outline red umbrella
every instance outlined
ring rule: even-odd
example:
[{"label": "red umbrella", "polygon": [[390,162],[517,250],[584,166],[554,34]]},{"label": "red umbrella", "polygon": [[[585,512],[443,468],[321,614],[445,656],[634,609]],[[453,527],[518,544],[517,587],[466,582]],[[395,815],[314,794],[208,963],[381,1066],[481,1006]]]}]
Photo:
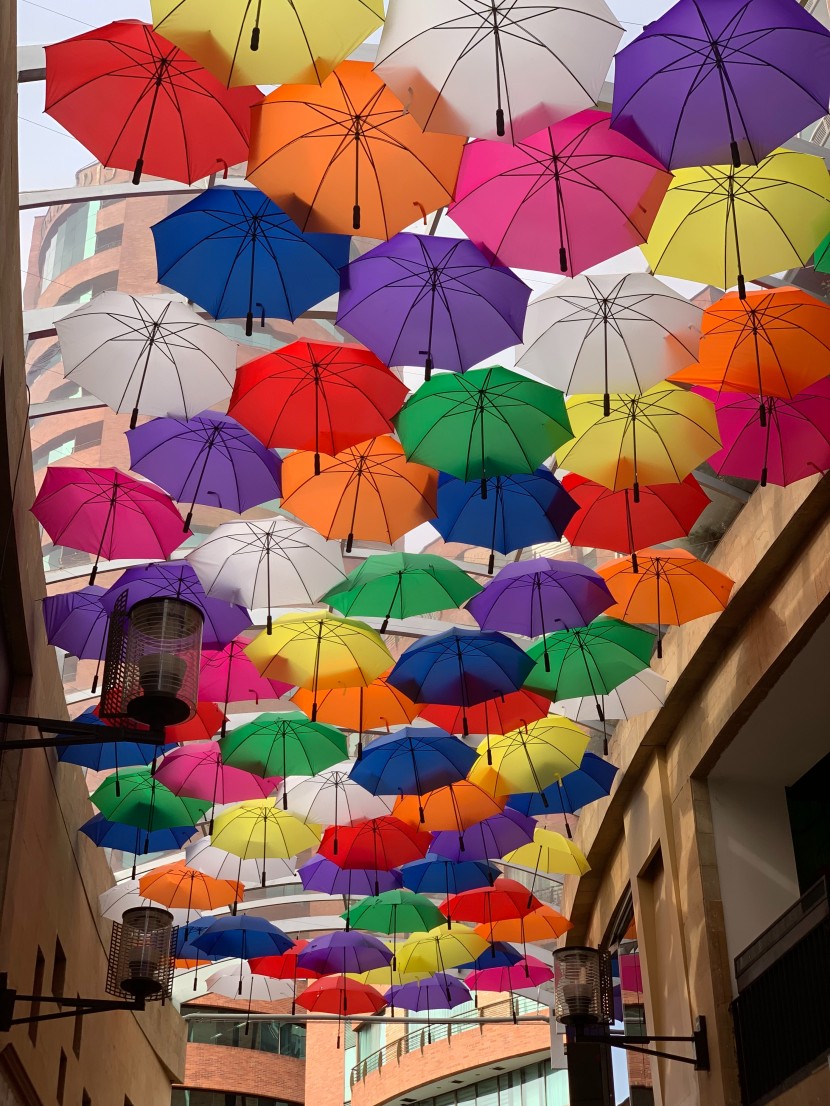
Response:
[{"label": "red umbrella", "polygon": [[398,412],[407,394],[407,388],[374,354],[357,345],[299,341],[247,363],[238,370],[228,413],[268,446],[315,451],[315,473],[320,473],[319,453],[335,455],[346,449],[393,430],[391,418]]},{"label": "red umbrella", "polygon": [[[362,1014],[377,1014],[386,1007],[386,1001],[375,988],[343,975],[332,975],[313,981],[297,999],[297,1004],[310,1012],[335,1014],[342,1018]],[[337,1048],[340,1046],[340,1031],[338,1026]]]},{"label": "red umbrella", "polygon": [[215,172],[219,164],[232,165],[247,159],[251,108],[262,100],[262,93],[254,86],[226,88],[217,78],[142,21],[122,20],[46,47],[46,111],[106,166],[134,171],[133,183],[138,184],[143,172],[188,183]]},{"label": "red umbrella", "polygon": [[[466,708],[467,729],[470,733],[500,735],[548,716],[551,701],[543,696],[524,690],[519,690]],[[465,709],[452,705],[429,704],[422,708],[421,717],[450,733],[463,734]]]},{"label": "red umbrella", "polygon": [[449,897],[438,907],[450,920],[492,924],[497,921],[522,918],[543,905],[526,887],[517,881],[503,877],[498,877],[491,886],[471,889]]},{"label": "red umbrella", "polygon": [[165,742],[187,743],[185,742],[210,740],[227,720],[225,713],[221,710],[217,704],[209,701],[200,701],[197,705],[196,713],[189,721],[173,726],[165,727]]},{"label": "red umbrella", "polygon": [[343,870],[368,869],[387,871],[424,857],[431,842],[431,834],[415,829],[394,816],[384,816],[357,822],[348,826],[330,826],[325,830],[317,854],[334,862]]},{"label": "red umbrella", "polygon": [[320,973],[298,963],[298,957],[310,941],[301,939],[296,941],[293,947],[280,955],[273,955],[250,959],[248,963],[253,974],[266,976],[270,978],[293,981],[292,1015],[295,1011],[297,998],[296,991],[296,984],[299,979],[310,980],[320,979]]}]

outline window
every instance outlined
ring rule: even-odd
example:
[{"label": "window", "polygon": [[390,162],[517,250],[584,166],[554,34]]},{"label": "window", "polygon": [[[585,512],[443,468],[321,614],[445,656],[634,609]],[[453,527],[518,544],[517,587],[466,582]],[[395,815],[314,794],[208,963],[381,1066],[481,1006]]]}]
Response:
[{"label": "window", "polygon": [[[38,946],[36,956],[31,995],[42,995],[45,971],[45,959],[41,949]],[[28,1028],[29,1036],[33,1044],[37,1042],[38,1022],[30,1022]],[[30,1016],[35,1017],[40,1013],[40,1004],[36,999],[30,1003]]]},{"label": "window", "polygon": [[67,963],[65,954],[60,941],[57,937],[56,939],[52,972],[51,993],[54,997],[59,998],[64,996]]},{"label": "window", "polygon": [[567,1088],[567,1071],[552,1071],[549,1062],[543,1061],[468,1085],[419,1102],[417,1106],[566,1106],[569,1100]]},{"label": "window", "polygon": [[80,397],[83,393],[81,387],[72,380],[68,380],[58,385],[49,392],[46,398],[49,401],[74,398]]},{"label": "window", "polygon": [[95,227],[100,203],[96,201],[73,205],[63,217],[59,217],[49,232],[40,252],[40,269],[42,276],[41,291],[67,270],[81,261],[93,255],[95,251]]},{"label": "window", "polygon": [[63,1103],[64,1099],[65,1088],[67,1067],[67,1056],[61,1048],[58,1070],[56,1094],[56,1098],[59,1105]]},{"label": "window", "polygon": [[67,654],[64,658],[62,666],[62,679],[65,684],[74,684],[77,678],[78,670],[78,658]]},{"label": "window", "polygon": [[[612,970],[614,978],[614,1028],[622,1028],[629,1036],[646,1036],[647,1030],[639,945],[630,891],[619,908],[611,929],[608,945],[612,958]],[[626,1051],[624,1058],[614,1064],[615,1089],[618,1101],[627,1101],[632,1106],[654,1106],[651,1061],[646,1055]]]},{"label": "window", "polygon": [[95,248],[94,253],[98,253],[121,245],[123,236],[123,224],[107,227],[97,232],[95,238]]},{"label": "window", "polygon": [[32,455],[34,471],[36,471],[63,458],[69,457],[74,454],[101,444],[103,427],[103,420],[83,424],[63,432],[33,450]]},{"label": "window", "polygon": [[118,282],[118,274],[115,270],[100,275],[90,280],[82,282],[70,288],[57,299],[57,305],[76,304],[86,303],[101,292],[116,289]]},{"label": "window", "polygon": [[244,1019],[237,1021],[196,1018],[188,1020],[188,1040],[197,1043],[252,1049],[301,1059],[305,1058],[306,1029],[302,1024],[258,1021],[246,1024]]},{"label": "window", "polygon": [[27,379],[28,383],[32,384],[42,375],[61,361],[60,343],[56,341],[37,357],[33,364],[28,367],[27,372]]},{"label": "window", "polygon": [[290,1106],[286,1102],[268,1097],[260,1096],[235,1094],[217,1091],[203,1090],[177,1087],[173,1089],[171,1106]]}]

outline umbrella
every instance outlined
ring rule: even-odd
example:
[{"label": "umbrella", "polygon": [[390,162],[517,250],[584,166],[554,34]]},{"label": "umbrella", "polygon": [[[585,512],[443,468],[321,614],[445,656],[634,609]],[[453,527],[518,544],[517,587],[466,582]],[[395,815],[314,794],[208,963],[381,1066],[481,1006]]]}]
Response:
[{"label": "umbrella", "polygon": [[423,132],[404,106],[373,72],[369,62],[345,61],[317,88],[284,85],[269,94],[252,115],[252,134],[247,178],[278,202],[304,231],[326,231],[346,235],[358,230],[365,236],[387,239],[410,224],[421,213],[431,212],[451,201],[465,138]]},{"label": "umbrella", "polygon": [[510,992],[532,987],[537,987],[553,979],[554,975],[552,968],[533,956],[528,956],[511,965],[485,968],[475,971],[465,978],[466,985],[472,990],[498,992]]},{"label": "umbrella", "polygon": [[236,344],[200,317],[187,304],[156,296],[135,296],[115,291],[103,292],[56,323],[64,376],[101,400],[117,413],[131,411],[131,427],[135,427],[139,414],[189,418],[230,396],[238,354]]},{"label": "umbrella", "polygon": [[[367,1014],[374,1015],[383,1010],[386,1004],[385,999],[371,986],[342,975],[340,976],[329,976],[313,981],[297,999],[297,1004],[309,1011],[336,1014],[341,1018],[354,1015]],[[340,1048],[340,1028],[338,1023],[338,1031],[336,1048]]]},{"label": "umbrella", "polygon": [[661,281],[643,272],[621,275],[580,276],[560,282],[532,302],[528,310],[523,343],[517,355],[517,365],[565,393],[604,393],[607,401],[608,393],[641,393],[696,359],[699,344],[701,310]]},{"label": "umbrella", "polygon": [[[243,960],[236,963],[231,963],[209,976],[205,983],[208,992],[233,999],[247,1001],[249,1013],[252,1002],[274,1002],[291,997],[291,990],[284,981],[272,980],[264,976],[254,974]],[[194,949],[202,956],[207,955],[202,951]],[[246,1014],[246,1027],[248,1022]]]},{"label": "umbrella", "polygon": [[119,20],[47,47],[46,54],[46,85],[45,112],[63,126],[105,166],[133,172],[133,184],[139,184],[143,172],[188,184],[215,171],[218,164],[233,165],[245,159],[248,146],[251,108],[263,98],[257,87],[226,88],[215,76],[140,20]]},{"label": "umbrella", "polygon": [[95,815],[78,828],[97,846],[132,854],[136,856],[144,851],[145,842],[149,853],[177,850],[186,842],[191,839],[196,831],[193,825],[157,829],[145,836],[139,828],[108,820],[100,813]]},{"label": "umbrella", "polygon": [[[98,896],[98,906],[101,917],[120,922],[125,911],[134,907],[144,907],[153,906],[152,902],[139,894],[137,879],[119,882]],[[190,912],[173,907],[169,912],[173,915],[174,925],[181,927],[192,925],[199,917],[199,911]]]},{"label": "umbrella", "polygon": [[710,392],[697,389],[714,403],[723,447],[709,458],[709,463],[716,473],[753,480],[759,477],[761,486],[771,483],[783,486],[830,469],[830,380],[825,378],[789,399],[767,396]]},{"label": "umbrella", "polygon": [[823,159],[782,149],[774,152],[755,165],[736,168],[731,165],[713,165],[677,170],[642,250],[652,272],[708,283],[723,289],[737,284],[739,297],[745,295],[745,282],[772,272],[805,266],[825,232],[830,211],[830,182]]},{"label": "umbrella", "polygon": [[535,831],[533,842],[508,854],[504,858],[505,863],[519,866],[534,870],[534,874],[540,871],[549,874],[575,875],[580,876],[590,871],[590,866],[582,853],[575,844],[558,833],[540,828]]},{"label": "umbrella", "polygon": [[612,116],[614,127],[655,155],[663,164],[672,169],[714,163],[753,163],[827,112],[830,89],[830,33],[814,17],[788,0],[748,4],[743,0],[682,0],[650,24],[616,57]]},{"label": "umbrella", "polygon": [[[328,690],[319,696],[317,702],[317,720],[337,725],[358,732],[361,743],[363,731],[383,727],[388,732],[392,726],[410,723],[420,714],[422,708],[387,683],[388,670],[364,687],[340,688]],[[311,692],[301,688],[294,695],[291,704],[310,716],[313,707],[313,697]]]},{"label": "umbrella", "polygon": [[307,980],[319,978],[319,973],[307,967],[302,966],[298,961],[299,955],[310,943],[306,940],[297,940],[291,949],[281,954],[252,958],[249,962],[250,971],[255,975],[263,976],[270,980],[290,980],[292,984],[292,1002],[291,1013],[295,1013],[297,993],[297,979],[303,979]]},{"label": "umbrella", "polygon": [[49,643],[80,659],[95,659],[98,663],[90,694],[96,695],[99,668],[105,652],[108,626],[108,615],[100,603],[106,589],[95,585],[87,586],[76,590],[44,597],[42,601],[42,610],[47,639]]},{"label": "umbrella", "polygon": [[481,757],[469,775],[496,796],[507,796],[515,792],[536,791],[540,793],[557,780],[578,768],[588,744],[589,736],[585,730],[569,719],[549,717],[501,736],[487,737],[478,748]]},{"label": "umbrella", "polygon": [[[466,719],[470,732],[476,734],[502,734],[548,715],[550,704],[549,699],[523,689],[487,700],[466,709]],[[452,733],[463,733],[465,710],[455,706],[429,704],[422,708],[421,718]]]},{"label": "umbrella", "polygon": [[402,727],[376,739],[360,752],[351,770],[351,778],[373,794],[394,795],[410,794],[420,796],[439,787],[464,779],[475,760],[473,752],[462,741],[437,727],[416,725]]},{"label": "umbrella", "polygon": [[350,777],[350,771],[353,766],[351,760],[343,760],[313,775],[289,776],[284,782],[287,807],[291,812],[305,821],[327,826],[346,824],[391,814],[393,801],[371,793]]},{"label": "umbrella", "polygon": [[636,563],[636,551],[647,546],[686,536],[711,501],[691,472],[679,483],[653,484],[639,488],[639,499],[635,502],[630,488],[613,491],[587,478],[571,473],[564,477],[563,486],[580,507],[565,529],[565,538],[573,545],[632,554]]},{"label": "umbrella", "polygon": [[319,827],[307,825],[285,811],[278,809],[273,798],[246,801],[226,810],[215,818],[212,844],[245,860],[257,858],[262,860],[261,886],[265,886],[268,875],[268,859],[288,859],[306,850],[315,848],[319,841]]},{"label": "umbrella", "polygon": [[394,811],[395,816],[413,826],[423,828],[433,832],[452,830],[462,836],[465,829],[501,812],[504,806],[504,800],[492,796],[476,783],[465,779],[427,792],[422,795],[403,795],[396,801]]},{"label": "umbrella", "polygon": [[183,861],[178,861],[156,868],[139,879],[139,890],[142,895],[155,902],[167,907],[183,908],[187,910],[211,911],[235,903],[244,897],[244,888],[241,883],[215,879],[187,866]]},{"label": "umbrella", "polygon": [[357,973],[389,965],[394,957],[386,944],[370,934],[347,930],[346,932],[332,932],[313,938],[298,956],[298,965],[312,969],[322,976],[349,973]]},{"label": "umbrella", "polygon": [[158,418],[127,432],[131,470],[159,483],[177,502],[190,502],[184,528],[189,528],[196,503],[241,512],[280,496],[279,477],[280,459],[230,417],[219,413],[205,412],[191,418]]},{"label": "umbrella", "polygon": [[[408,933],[425,931],[443,924],[445,920],[440,910],[425,895],[406,890],[393,890],[365,898],[342,915],[350,929],[359,929],[388,934]],[[394,954],[390,966],[395,967]]]},{"label": "umbrella", "polygon": [[[251,620],[246,610],[241,607],[207,596],[196,574],[187,562],[177,561],[134,566],[126,570],[108,590],[102,600],[102,605],[110,613],[122,595],[126,594],[127,609],[148,598],[168,597],[185,601],[197,607],[203,614],[202,645],[225,647],[242,631],[250,626]],[[205,688],[200,686],[201,696],[206,694]]]},{"label": "umbrella", "polygon": [[[362,869],[389,870],[424,856],[430,844],[430,835],[412,828],[391,815],[359,822],[350,826],[330,827],[325,830],[318,850],[321,857],[335,861],[342,869]],[[380,893],[378,881],[373,889],[375,895]]]},{"label": "umbrella", "polygon": [[[300,712],[261,713],[256,719],[229,732],[219,743],[224,764],[265,777],[278,776],[283,778],[294,775],[312,775],[341,761],[348,753],[345,736],[333,727],[310,721]],[[287,810],[289,788],[286,782],[282,792],[283,808]]]},{"label": "umbrella", "polygon": [[391,420],[405,399],[408,390],[402,381],[373,354],[357,345],[298,341],[247,363],[238,370],[229,412],[267,445],[273,447],[313,450],[315,454],[315,473],[319,473],[319,453],[332,455],[392,430]]},{"label": "umbrella", "polygon": [[205,190],[151,227],[155,242],[159,281],[203,307],[214,318],[246,318],[246,334],[251,336],[255,308],[264,327],[265,316],[293,320],[338,289],[338,270],[348,262],[348,238],[329,235],[303,235],[286,213],[256,189],[217,187]]},{"label": "umbrella", "polygon": [[515,880],[499,876],[492,886],[472,889],[449,897],[441,904],[440,909],[445,916],[453,920],[465,922],[487,922],[491,924],[495,921],[522,917],[543,904],[529,893],[527,887]]},{"label": "umbrella", "polygon": [[177,929],[174,945],[174,952],[176,959],[192,959],[200,962],[194,966],[194,968],[223,958],[220,956],[209,956],[202,951],[194,947],[190,942],[192,937],[201,932],[211,924],[214,919],[210,916],[204,917],[197,917]]},{"label": "umbrella", "polygon": [[507,807],[504,811],[471,827],[462,835],[452,831],[444,831],[434,834],[429,852],[451,861],[499,859],[507,853],[532,841],[535,828],[535,820]]},{"label": "umbrella", "polygon": [[342,554],[338,543],[327,541],[315,531],[293,519],[279,516],[270,519],[228,522],[217,527],[187,558],[208,594],[252,609],[267,608],[266,633],[272,630],[271,605],[313,604],[327,588],[335,586],[344,579]]},{"label": "umbrella", "polygon": [[425,979],[412,981],[390,987],[384,996],[386,1001],[391,1007],[416,1012],[427,1012],[453,1009],[471,1001],[470,991],[466,983],[455,977],[442,972],[437,972]]},{"label": "umbrella", "polygon": [[77,744],[71,744],[71,735],[57,735],[68,743],[60,746],[57,751],[59,761],[79,765],[97,771],[116,770],[115,786],[117,792],[119,787],[118,774],[119,768],[150,765],[163,752],[174,747],[170,745],[161,746],[153,742],[144,743],[135,741],[117,740],[107,741],[106,736],[109,728],[105,722],[94,712],[96,708],[89,708],[74,720],[81,724],[101,726],[100,742]]},{"label": "umbrella", "polygon": [[518,942],[525,946],[529,942],[544,942],[557,940],[573,927],[571,922],[552,907],[544,905],[521,918],[506,919],[489,924],[481,924],[475,927],[475,932],[483,938],[492,942],[499,941]]},{"label": "umbrella", "polygon": [[453,202],[448,214],[474,242],[509,266],[573,275],[646,241],[671,178],[655,158],[609,127],[609,114],[587,109],[534,134],[515,145],[477,140],[465,148]]},{"label": "umbrella", "polygon": [[223,805],[251,799],[264,798],[273,793],[279,783],[279,777],[266,778],[228,765],[223,762],[220,743],[212,742],[192,744],[172,751],[163,758],[156,769],[156,778],[175,794],[210,801],[212,805]]},{"label": "umbrella", "polygon": [[100,559],[167,557],[189,535],[175,506],[169,496],[153,484],[137,480],[115,468],[86,468],[74,466],[49,466],[31,509],[37,519],[54,543],[92,554],[95,558],[89,581],[90,585],[94,583]]},{"label": "umbrella", "polygon": [[[291,685],[269,680],[261,676],[245,653],[245,649],[249,643],[247,639],[239,637],[230,642],[221,649],[203,649],[201,656],[199,694],[224,702],[226,713],[229,704],[246,703],[251,700],[258,705],[261,699],[276,699],[290,689]],[[223,737],[226,729],[223,723],[222,732]]]},{"label": "umbrella", "polygon": [[387,365],[424,365],[427,380],[434,367],[460,373],[521,340],[530,289],[508,268],[492,262],[469,240],[403,232],[355,259],[341,273],[341,286],[336,323],[374,351]]},{"label": "umbrella", "polygon": [[508,800],[509,807],[529,816],[535,816],[561,813],[565,815],[577,813],[582,807],[609,795],[618,768],[594,754],[586,751],[578,769],[569,773],[545,789],[543,793],[533,792],[513,794]]},{"label": "umbrella", "polygon": [[388,668],[391,655],[379,635],[362,622],[338,617],[325,612],[282,615],[274,621],[272,634],[262,633],[247,647],[246,652],[262,675],[272,678],[283,679],[311,690],[313,695],[311,718],[316,721],[316,700],[318,691],[344,686],[351,687],[369,684]]},{"label": "umbrella", "polygon": [[495,941],[491,943],[485,952],[468,964],[461,965],[459,969],[468,969],[475,971],[490,968],[508,967],[522,960],[522,954],[512,945],[506,942]]},{"label": "umbrella", "polygon": [[429,852],[423,859],[404,865],[401,870],[404,886],[411,890],[422,893],[448,896],[476,887],[491,885],[500,873],[498,867],[483,860],[452,860]]},{"label": "umbrella", "polygon": [[442,374],[424,383],[406,402],[396,418],[397,429],[407,458],[430,465],[464,480],[480,479],[482,497],[488,492],[487,478],[494,475],[528,474],[572,436],[562,392],[498,366],[457,374]]},{"label": "umbrella", "polygon": [[463,926],[449,927],[444,923],[429,931],[413,934],[398,952],[398,965],[401,972],[418,971],[443,972],[466,963],[482,954],[487,948],[487,942],[473,930]]},{"label": "umbrella", "polygon": [[576,437],[557,452],[557,462],[615,491],[632,487],[634,503],[639,503],[641,484],[680,483],[692,470],[720,447],[714,409],[710,402],[670,383],[660,384],[640,395],[616,394],[610,396],[610,414],[606,417],[603,395],[571,396],[568,401],[568,410]]},{"label": "umbrella", "polygon": [[331,895],[341,895],[347,900],[353,896],[378,894],[401,886],[401,876],[394,868],[387,871],[372,868],[364,869],[344,869],[333,861],[317,855],[300,867],[298,873],[305,890]]},{"label": "umbrella", "polygon": [[437,516],[431,524],[446,541],[477,545],[490,550],[488,573],[493,573],[496,549],[503,554],[532,545],[560,541],[568,523],[577,508],[575,503],[548,469],[543,467],[532,473],[489,477],[484,489],[479,480],[465,482],[443,473],[438,477]]},{"label": "umbrella", "polygon": [[446,631],[419,641],[407,648],[397,661],[388,679],[391,684],[417,702],[458,705],[462,708],[462,732],[467,735],[469,727],[466,711],[470,706],[518,690],[524,682],[532,667],[532,661],[512,640],[497,632],[478,631],[462,627],[453,627]]},{"label": "umbrella", "polygon": [[668,681],[648,667],[626,679],[610,692],[603,695],[595,696],[591,694],[561,699],[552,705],[552,712],[581,721],[618,719],[626,720],[639,714],[659,709],[666,700]]},{"label": "umbrella", "polygon": [[[188,866],[217,879],[233,880],[242,884],[261,885],[263,866],[262,860],[254,858],[245,860],[213,845],[211,837],[206,836],[185,849],[185,860]],[[286,877],[290,878],[295,876],[295,866],[292,858],[285,860],[273,859],[268,861],[268,873],[271,879]]]},{"label": "umbrella", "polygon": [[600,572],[607,581],[617,604],[607,612],[609,616],[636,623],[657,623],[657,656],[662,657],[662,625],[679,625],[704,615],[720,613],[725,607],[735,582],[731,578],[682,549],[647,549],[640,554],[639,573],[634,573],[630,558],[618,559],[600,567]]},{"label": "umbrella", "polygon": [[255,957],[282,954],[292,947],[293,943],[280,929],[264,918],[251,915],[217,917],[190,941],[193,946],[206,954],[238,957],[244,960]]},{"label": "umbrella", "polygon": [[185,743],[193,741],[209,741],[225,723],[227,719],[224,713],[215,703],[208,701],[199,701],[196,706],[196,711],[192,718],[185,722],[165,727],[165,735],[168,741],[176,743]]},{"label": "umbrella", "polygon": [[399,442],[386,434],[342,451],[333,457],[323,457],[315,464],[316,455],[309,452],[293,452],[285,459],[282,475],[283,493],[282,508],[306,522],[327,537],[346,538],[346,553],[351,552],[354,538],[391,544],[421,523],[432,519],[436,512],[437,475],[432,469],[408,461]]},{"label": "umbrella", "polygon": [[150,0],[156,30],[196,57],[227,86],[249,83],[321,83],[334,67],[360,45],[383,22],[384,10],[382,0],[340,0],[335,4],[293,0],[290,5],[254,5],[246,0]]},{"label": "umbrella", "polygon": [[210,808],[210,802],[176,796],[155,779],[147,767],[140,767],[121,773],[119,781],[113,775],[104,780],[91,796],[91,801],[107,819],[141,829],[145,835],[145,847],[144,852],[148,851],[149,835],[156,830],[196,824]]},{"label": "umbrella", "polygon": [[624,31],[603,0],[571,0],[567,3],[540,3],[536,0],[497,0],[493,3],[470,4],[467,0],[453,0],[437,5],[426,5],[416,0],[400,0],[390,8],[384,27],[375,68],[384,81],[404,100],[416,121],[426,130],[490,138],[499,136],[514,144],[544,126],[596,104],[615,51]]}]

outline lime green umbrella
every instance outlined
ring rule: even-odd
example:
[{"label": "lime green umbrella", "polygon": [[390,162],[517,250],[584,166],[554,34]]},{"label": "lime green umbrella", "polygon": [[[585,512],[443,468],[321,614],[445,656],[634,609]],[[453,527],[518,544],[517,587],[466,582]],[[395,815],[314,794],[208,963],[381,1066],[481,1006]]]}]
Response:
[{"label": "lime green umbrella", "polygon": [[149,767],[141,767],[108,777],[91,796],[91,801],[106,819],[141,829],[148,835],[157,830],[196,824],[211,807],[211,802],[178,796],[156,780]]},{"label": "lime green umbrella", "polygon": [[465,481],[480,479],[482,483],[482,498],[486,498],[486,480],[490,477],[534,472],[542,462],[573,436],[562,392],[499,366],[460,373],[441,373],[423,384],[406,402],[396,418],[397,430],[407,458],[451,474]]},{"label": "lime green umbrella", "polygon": [[442,557],[423,553],[396,553],[371,556],[322,596],[322,601],[345,615],[384,617],[380,632],[385,632],[390,618],[402,618],[459,607],[482,589],[461,568]]}]

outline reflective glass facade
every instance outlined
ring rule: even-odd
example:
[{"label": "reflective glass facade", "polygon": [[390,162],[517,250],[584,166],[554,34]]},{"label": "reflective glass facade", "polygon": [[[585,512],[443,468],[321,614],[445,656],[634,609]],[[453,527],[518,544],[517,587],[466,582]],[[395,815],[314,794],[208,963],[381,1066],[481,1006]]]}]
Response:
[{"label": "reflective glass facade", "polygon": [[540,1062],[515,1070],[420,1101],[418,1106],[569,1106],[567,1071],[553,1071],[548,1062]]},{"label": "reflective glass facade", "polygon": [[304,1060],[306,1053],[306,1029],[304,1025],[287,1023],[258,1021],[245,1024],[245,1019],[234,1021],[197,1018],[188,1021],[188,1041],[196,1043],[246,1048]]}]

